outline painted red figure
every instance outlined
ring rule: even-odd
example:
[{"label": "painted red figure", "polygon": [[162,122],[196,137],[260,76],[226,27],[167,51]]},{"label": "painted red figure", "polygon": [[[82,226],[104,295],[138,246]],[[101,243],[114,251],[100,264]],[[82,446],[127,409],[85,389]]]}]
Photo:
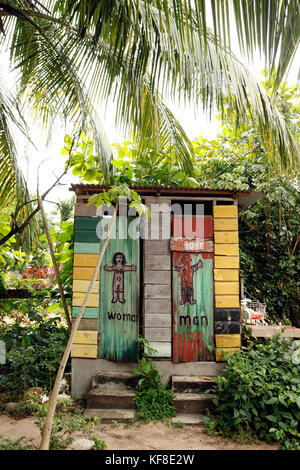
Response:
[{"label": "painted red figure", "polygon": [[196,304],[196,299],[194,298],[193,279],[194,274],[199,268],[203,268],[203,262],[200,258],[197,263],[193,265],[190,264],[190,253],[183,253],[182,258],[182,265],[176,266],[174,267],[175,271],[180,272],[181,284],[181,300],[179,301],[179,305],[183,305],[187,303],[192,304]]}]

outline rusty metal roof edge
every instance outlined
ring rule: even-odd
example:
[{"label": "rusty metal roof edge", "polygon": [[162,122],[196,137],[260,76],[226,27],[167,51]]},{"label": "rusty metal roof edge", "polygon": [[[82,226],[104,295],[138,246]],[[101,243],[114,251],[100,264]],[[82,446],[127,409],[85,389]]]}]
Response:
[{"label": "rusty metal roof edge", "polygon": [[[163,192],[168,193],[172,192],[172,193],[176,192],[180,193],[184,192],[195,193],[204,193],[202,192],[220,194],[236,195],[242,194],[246,196],[254,192],[250,190],[241,190],[235,189],[231,190],[225,189],[218,189],[201,187],[197,188],[172,186],[173,187],[155,186],[135,186],[133,184],[130,188],[137,191],[142,192],[155,191],[160,193]],[[108,185],[84,184],[71,184],[70,191],[74,191],[78,194],[77,190],[88,191],[101,191],[109,189],[111,187]]]}]

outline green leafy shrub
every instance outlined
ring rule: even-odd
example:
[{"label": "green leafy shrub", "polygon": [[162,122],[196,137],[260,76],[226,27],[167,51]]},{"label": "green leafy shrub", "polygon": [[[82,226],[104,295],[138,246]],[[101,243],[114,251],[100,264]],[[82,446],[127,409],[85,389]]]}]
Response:
[{"label": "green leafy shrub", "polygon": [[300,386],[299,361],[297,361],[290,341],[276,335],[264,345],[251,343],[247,348],[242,348],[240,353],[228,356],[224,371],[225,375],[216,379],[216,384],[211,391],[216,394],[214,400],[215,407],[214,418],[210,420],[209,431],[225,436],[240,433],[251,432],[259,438],[269,440],[280,440],[282,449],[300,449]]},{"label": "green leafy shrub", "polygon": [[[158,368],[152,361],[150,358],[146,358],[144,354],[141,361],[140,367],[135,368],[132,372],[140,377],[135,399],[136,409],[136,419],[147,422],[157,420],[161,420],[175,416],[176,412],[173,401],[174,392],[165,388],[161,380]],[[149,347],[147,340],[140,338],[140,343],[144,346],[146,354],[151,354],[155,351]]]},{"label": "green leafy shrub", "polygon": [[43,320],[42,316],[32,311],[29,319],[34,322],[34,326],[22,326],[14,324],[0,331],[0,339],[4,341],[6,345],[6,364],[0,367],[0,373],[3,374],[3,380],[1,384],[1,389],[14,389],[25,390],[36,385],[46,390],[50,390],[54,381],[68,338],[68,329],[58,325],[60,318],[56,317],[47,320]]},{"label": "green leafy shrub", "polygon": [[32,439],[26,439],[25,437],[21,437],[17,440],[13,440],[5,438],[1,435],[0,436],[0,450],[33,450],[37,447],[34,444]]},{"label": "green leafy shrub", "polygon": [[[85,410],[76,404],[71,398],[69,398],[57,403],[56,411],[51,431],[49,450],[60,450],[64,449],[74,441],[73,433],[79,433],[84,434],[91,438],[95,443],[93,449],[98,450],[105,449],[106,445],[104,441],[92,436],[95,425],[99,425],[101,421],[96,417],[91,417],[83,415]],[[38,405],[39,409],[35,414],[37,420],[35,423],[39,428],[42,435],[47,414],[49,403]]]}]

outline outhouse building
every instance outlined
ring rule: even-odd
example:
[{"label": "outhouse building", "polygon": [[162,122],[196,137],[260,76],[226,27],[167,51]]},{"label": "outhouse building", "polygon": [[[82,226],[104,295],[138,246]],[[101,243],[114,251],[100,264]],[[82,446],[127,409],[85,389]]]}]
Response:
[{"label": "outhouse building", "polygon": [[[259,193],[242,191],[189,188],[131,187],[141,196],[143,203],[149,207],[152,215],[150,219],[132,214],[125,203],[120,205],[119,213],[112,236],[103,258],[95,286],[81,320],[72,350],[72,395],[77,398],[85,397],[90,389],[92,376],[98,371],[132,371],[139,359],[137,338],[142,335],[155,351],[154,360],[158,362],[164,383],[173,375],[198,375],[215,376],[222,372],[224,357],[223,352],[236,352],[241,346],[240,289],[238,211],[244,209],[258,199]],[[74,245],[72,317],[76,318],[88,288],[105,235],[105,225],[109,219],[94,206],[86,205],[90,195],[110,189],[106,186],[75,184],[70,188],[76,195],[74,234]]]}]

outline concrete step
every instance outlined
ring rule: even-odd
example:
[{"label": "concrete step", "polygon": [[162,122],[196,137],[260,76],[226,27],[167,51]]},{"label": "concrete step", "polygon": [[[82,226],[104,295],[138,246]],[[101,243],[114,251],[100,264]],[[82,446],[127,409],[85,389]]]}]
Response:
[{"label": "concrete step", "polygon": [[135,407],[133,400],[135,397],[135,391],[128,389],[112,389],[108,390],[100,386],[95,388],[94,388],[88,393],[87,404],[88,408],[95,409],[134,409]]},{"label": "concrete step", "polygon": [[100,418],[103,424],[107,423],[111,423],[115,421],[122,423],[129,423],[133,421],[135,416],[134,410],[116,409],[93,409],[91,408],[86,410],[84,414],[87,416],[91,416]]},{"label": "concrete step", "polygon": [[127,372],[106,372],[98,371],[92,378],[92,389],[102,385],[103,388],[112,389],[114,388],[119,390],[122,389],[126,389],[130,388],[132,389],[136,389],[139,377],[131,373]]},{"label": "concrete step", "polygon": [[181,413],[185,413],[189,414],[200,413],[207,409],[213,409],[214,406],[212,402],[213,395],[196,393],[175,393],[173,403],[176,409],[178,414]]},{"label": "concrete step", "polygon": [[171,423],[177,425],[175,424],[192,425],[205,426],[203,419],[203,415],[199,413],[180,413],[171,419]]},{"label": "concrete step", "polygon": [[172,376],[172,388],[175,393],[203,393],[214,385],[216,377],[210,376],[212,377],[206,376]]}]

